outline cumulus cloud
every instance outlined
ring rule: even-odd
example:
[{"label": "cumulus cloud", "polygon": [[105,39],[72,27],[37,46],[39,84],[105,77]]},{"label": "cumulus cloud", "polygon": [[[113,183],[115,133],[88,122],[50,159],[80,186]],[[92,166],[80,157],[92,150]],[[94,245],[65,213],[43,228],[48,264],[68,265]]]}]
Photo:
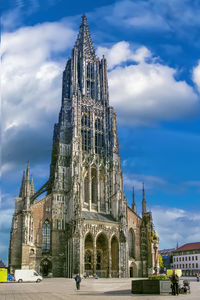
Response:
[{"label": "cumulus cloud", "polygon": [[197,87],[200,93],[200,60],[199,60],[197,65],[193,70],[193,80]]},{"label": "cumulus cloud", "polygon": [[[124,26],[130,29],[131,27],[135,30],[158,31],[162,32],[164,31],[173,32],[173,34],[184,35],[194,37],[198,32],[198,28],[194,28],[194,26],[199,27],[200,25],[199,17],[200,11],[200,7],[198,1],[186,0],[169,0],[167,1],[163,0],[157,1],[153,0],[145,1],[144,0],[138,1],[122,0],[124,1],[118,1],[109,9],[109,13],[104,16],[107,22],[111,23],[117,26]],[[183,30],[183,28],[189,28],[192,27],[192,32],[187,30]]]},{"label": "cumulus cloud", "polygon": [[176,246],[177,242],[181,245],[192,242],[196,242],[200,240],[199,226],[200,218],[200,212],[197,211],[193,212],[187,211],[183,209],[156,206],[152,207],[152,211],[155,228],[157,231],[160,238],[160,249],[167,248],[172,248]]},{"label": "cumulus cloud", "polygon": [[134,52],[132,51],[129,43],[125,41],[121,41],[113,45],[110,49],[105,47],[98,47],[97,51],[97,55],[100,57],[104,54],[106,58],[108,63],[108,68],[111,69],[117,65],[119,65],[124,62],[131,61],[139,62],[143,62],[147,59],[151,57],[151,52],[145,47],[144,46],[139,48]]},{"label": "cumulus cloud", "polygon": [[13,32],[3,34],[2,41],[2,97],[2,118],[3,170],[6,171],[12,169],[14,165],[19,164],[23,159],[27,160],[27,155],[32,156],[33,151],[35,151],[34,157],[40,160],[45,159],[50,153],[50,146],[52,134],[52,125],[57,119],[60,106],[61,96],[61,77],[66,59],[64,52],[67,54],[67,49],[71,49],[76,33],[64,22],[45,23],[30,27],[23,27]]},{"label": "cumulus cloud", "polygon": [[[161,121],[169,121],[187,117],[197,113],[199,106],[199,99],[193,88],[184,81],[180,81],[176,80],[177,70],[166,65],[159,63],[158,59],[154,58],[149,50],[145,47],[140,47],[135,51],[131,50],[129,43],[125,42],[120,42],[109,48],[99,48],[99,53],[105,52],[108,60],[108,65],[110,69],[109,76],[110,101],[117,111],[119,120],[124,123],[139,125],[151,125]],[[135,62],[124,66],[119,64],[131,61]]]}]

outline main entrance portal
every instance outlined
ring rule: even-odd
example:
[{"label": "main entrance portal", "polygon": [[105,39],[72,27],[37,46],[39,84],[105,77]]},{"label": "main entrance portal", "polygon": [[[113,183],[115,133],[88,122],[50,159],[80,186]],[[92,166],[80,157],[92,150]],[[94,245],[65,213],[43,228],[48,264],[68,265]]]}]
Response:
[{"label": "main entrance portal", "polygon": [[40,272],[43,277],[45,277],[49,275],[50,272],[51,274],[52,270],[52,264],[50,260],[46,259],[45,259],[41,261],[40,266]]}]

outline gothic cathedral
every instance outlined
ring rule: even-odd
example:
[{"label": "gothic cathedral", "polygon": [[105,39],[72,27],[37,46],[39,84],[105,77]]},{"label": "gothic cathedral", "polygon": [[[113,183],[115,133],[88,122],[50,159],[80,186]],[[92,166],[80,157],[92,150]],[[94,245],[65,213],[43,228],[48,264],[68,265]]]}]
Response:
[{"label": "gothic cathedral", "polygon": [[[128,208],[123,188],[123,182],[119,152],[116,120],[116,116],[113,109],[109,104],[109,98],[106,60],[104,56],[100,59],[96,56],[85,15],[83,15],[79,33],[73,49],[71,58],[68,60],[63,74],[62,101],[58,122],[54,127],[52,154],[49,180],[43,185],[39,191],[35,192],[29,165],[23,176],[19,196],[15,200],[15,209],[12,223],[9,254],[9,264],[11,272],[16,269],[34,269],[46,276],[60,276],[71,277],[75,274],[97,275],[101,277],[130,277],[146,276],[154,272],[158,267],[158,238],[153,226],[151,213],[146,211],[145,191],[143,186],[142,217],[137,214],[133,192],[133,200],[132,207]],[[48,194],[41,200],[37,200],[38,196],[44,192]]]}]

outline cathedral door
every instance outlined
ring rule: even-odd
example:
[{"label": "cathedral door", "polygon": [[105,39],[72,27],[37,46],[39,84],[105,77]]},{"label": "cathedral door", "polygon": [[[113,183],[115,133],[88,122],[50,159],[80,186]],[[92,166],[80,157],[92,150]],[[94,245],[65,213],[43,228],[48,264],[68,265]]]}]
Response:
[{"label": "cathedral door", "polygon": [[116,237],[117,236],[113,236],[111,242],[111,259],[112,263],[111,264],[111,276],[114,277],[119,277],[119,248],[118,241]]},{"label": "cathedral door", "polygon": [[85,238],[85,272],[87,276],[93,275],[94,256],[93,247],[93,238],[91,234],[89,233],[88,233]]},{"label": "cathedral door", "polygon": [[109,273],[108,253],[108,240],[105,234],[102,233],[98,235],[96,243],[96,255],[97,253],[96,262],[96,274],[100,277],[108,277]]},{"label": "cathedral door", "polygon": [[48,274],[52,272],[52,264],[50,260],[46,259],[45,259],[41,261],[40,266],[40,272],[44,278],[45,277],[49,275]]}]

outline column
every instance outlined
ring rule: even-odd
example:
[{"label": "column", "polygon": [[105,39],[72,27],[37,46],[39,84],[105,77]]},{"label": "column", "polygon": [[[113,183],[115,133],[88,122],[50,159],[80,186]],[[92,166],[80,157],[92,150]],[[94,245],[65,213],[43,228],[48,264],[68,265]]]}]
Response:
[{"label": "column", "polygon": [[96,275],[96,268],[97,258],[96,243],[96,239],[94,239],[93,250],[93,275]]},{"label": "column", "polygon": [[112,277],[111,274],[112,263],[111,248],[111,241],[109,238],[108,245],[108,277],[111,278]]},{"label": "column", "polygon": [[97,167],[97,211],[100,212],[100,179],[99,164]]}]

